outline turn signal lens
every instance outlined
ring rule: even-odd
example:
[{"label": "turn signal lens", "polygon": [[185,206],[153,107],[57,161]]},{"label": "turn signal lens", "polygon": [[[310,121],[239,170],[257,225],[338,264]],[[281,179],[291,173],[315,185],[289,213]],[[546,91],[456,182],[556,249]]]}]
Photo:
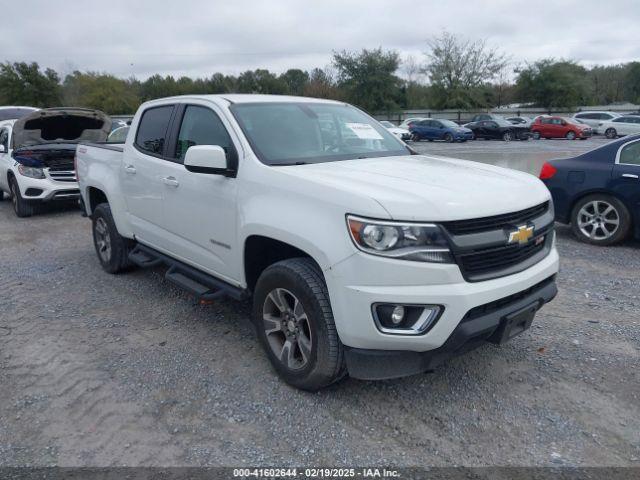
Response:
[{"label": "turn signal lens", "polygon": [[541,170],[539,177],[542,180],[549,179],[553,177],[557,172],[557,170],[554,166],[549,163],[544,163]]}]

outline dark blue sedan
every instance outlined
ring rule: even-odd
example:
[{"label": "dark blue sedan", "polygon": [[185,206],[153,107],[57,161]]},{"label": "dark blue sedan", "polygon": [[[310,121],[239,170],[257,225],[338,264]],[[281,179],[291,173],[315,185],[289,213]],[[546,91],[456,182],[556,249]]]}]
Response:
[{"label": "dark blue sedan", "polygon": [[550,190],[554,201],[556,220],[562,223],[571,224],[573,232],[579,240],[596,245],[610,245],[622,241],[631,234],[640,240],[640,134],[623,138],[573,158],[553,160],[544,164],[541,171],[540,177]]},{"label": "dark blue sedan", "polygon": [[447,120],[424,119],[411,124],[409,129],[411,133],[413,141],[419,141],[425,139],[430,141],[437,140],[443,140],[449,142],[470,140],[474,138],[473,133],[470,129],[460,126],[453,121]]}]

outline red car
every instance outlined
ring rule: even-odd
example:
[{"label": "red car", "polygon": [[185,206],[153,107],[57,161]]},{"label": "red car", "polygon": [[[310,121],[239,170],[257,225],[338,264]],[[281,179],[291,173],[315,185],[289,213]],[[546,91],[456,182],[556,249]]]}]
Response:
[{"label": "red car", "polygon": [[579,123],[572,119],[558,116],[542,116],[537,118],[531,126],[531,131],[533,135],[534,139],[547,138],[565,138],[571,140],[578,138],[584,140],[592,136],[592,129],[588,125]]}]

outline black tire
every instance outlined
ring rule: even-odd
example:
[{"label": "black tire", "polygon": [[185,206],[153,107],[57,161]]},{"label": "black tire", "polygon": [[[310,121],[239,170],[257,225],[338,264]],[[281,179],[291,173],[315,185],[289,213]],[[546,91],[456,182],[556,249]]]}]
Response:
[{"label": "black tire", "polygon": [[513,134],[511,132],[507,131],[508,132],[504,132],[502,136],[502,140],[506,142],[510,142],[513,138]]},{"label": "black tire", "polygon": [[454,139],[452,134],[448,133],[446,133],[444,137],[444,140],[448,143],[452,143]]},{"label": "black tire", "polygon": [[605,132],[605,137],[609,139],[613,139],[617,138],[617,131],[614,129],[616,128],[608,128]]},{"label": "black tire", "polygon": [[566,133],[565,138],[568,140],[575,140],[577,135],[576,134],[574,131],[570,131]]},{"label": "black tire", "polygon": [[413,132],[411,138],[412,142],[419,142],[420,140],[420,136],[418,134],[414,133]]},{"label": "black tire", "polygon": [[[118,232],[110,210],[110,206],[106,203],[102,203],[96,207],[91,217],[92,221],[92,229],[94,244],[98,258],[103,269],[108,273],[115,274],[129,269],[132,265],[128,256],[135,243],[134,241],[121,236]],[[102,242],[108,241],[108,250]],[[105,230],[103,235],[101,230],[103,227]],[[106,235],[106,240],[101,236]]]},{"label": "black tire", "polygon": [[[344,350],[336,329],[327,289],[322,273],[314,262],[308,258],[293,258],[275,263],[264,270],[257,282],[253,298],[253,321],[260,341],[275,370],[285,382],[297,388],[310,391],[316,391],[339,380],[346,375],[346,366],[344,358]],[[264,318],[270,304],[269,295],[281,290],[291,295],[288,299],[298,299],[304,310],[306,320],[305,327],[308,332],[310,351],[305,358],[301,355],[303,363],[299,368],[292,368],[275,354],[279,337],[284,344],[287,340],[286,325],[292,323],[283,315],[278,318],[280,327],[272,330],[268,339],[266,329],[275,325]],[[301,347],[297,346],[289,348],[302,354]],[[282,345],[280,353],[284,358],[285,349]],[[288,308],[293,308],[289,303]]]},{"label": "black tire", "polygon": [[533,134],[533,139],[536,140],[540,140],[542,138],[540,132],[538,131],[534,131]]},{"label": "black tire", "polygon": [[[583,242],[595,245],[604,246],[612,245],[623,241],[627,238],[631,230],[632,224],[630,213],[624,204],[616,198],[605,194],[594,194],[581,198],[574,206],[571,213],[571,227],[573,232],[577,239]],[[611,231],[611,235],[605,238],[594,238],[588,235],[595,227],[586,226],[581,229],[580,220],[585,218],[580,213],[585,207],[589,210],[589,205],[595,202],[602,202],[601,205],[607,204],[614,208],[616,214],[610,213],[609,217],[617,218],[619,223],[616,229]],[[599,231],[604,234],[604,229]]]},{"label": "black tire", "polygon": [[35,206],[31,203],[25,200],[21,195],[16,179],[12,176],[9,181],[11,192],[11,197],[14,211],[17,217],[21,218],[25,218],[30,217],[34,214],[35,210]]},{"label": "black tire", "polygon": [[4,191],[2,190],[0,190],[0,202],[4,201]]}]

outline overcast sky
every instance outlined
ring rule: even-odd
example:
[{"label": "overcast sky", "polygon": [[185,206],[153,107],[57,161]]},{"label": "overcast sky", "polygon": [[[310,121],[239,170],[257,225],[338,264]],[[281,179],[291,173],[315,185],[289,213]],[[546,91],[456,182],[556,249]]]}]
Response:
[{"label": "overcast sky", "polygon": [[154,73],[196,76],[207,76],[215,72],[238,73],[247,69],[264,68],[279,72],[292,68],[325,67],[331,62],[331,51],[381,47],[396,50],[403,56],[412,55],[421,60],[429,38],[445,30],[474,39],[484,39],[511,55],[514,61],[530,61],[549,56],[575,59],[585,65],[600,63],[610,64],[640,59],[640,0],[537,0],[460,0],[454,1],[432,0],[266,0],[262,1],[214,0],[62,0],[20,0],[3,3],[0,31],[0,61],[35,61],[65,74],[75,69],[109,72],[121,77],[136,76],[143,79]]}]

